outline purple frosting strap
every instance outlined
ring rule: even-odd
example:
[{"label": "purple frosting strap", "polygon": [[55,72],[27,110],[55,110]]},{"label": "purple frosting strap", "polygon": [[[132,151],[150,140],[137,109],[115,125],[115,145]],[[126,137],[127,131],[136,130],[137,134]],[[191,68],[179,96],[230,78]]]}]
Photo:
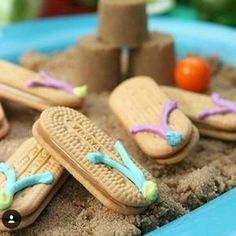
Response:
[{"label": "purple frosting strap", "polygon": [[38,81],[30,80],[27,82],[27,86],[30,88],[35,87],[46,87],[58,89],[64,90],[66,92],[71,94],[75,94],[73,92],[74,87],[64,82],[56,80],[56,79],[51,76],[46,72],[44,71],[40,71],[39,74],[44,81],[42,82]]},{"label": "purple frosting strap", "polygon": [[170,102],[169,102],[165,105],[164,110],[161,116],[161,126],[165,133],[171,131],[171,130],[168,123],[168,119],[170,114],[173,110],[177,109],[177,103],[172,101]]},{"label": "purple frosting strap", "polygon": [[165,137],[165,133],[164,133],[163,129],[160,128],[160,127],[148,125],[138,125],[138,126],[131,128],[130,131],[133,135],[134,134],[141,132],[149,132],[154,133],[158,135],[163,138]]},{"label": "purple frosting strap", "polygon": [[168,119],[170,114],[173,110],[177,108],[177,106],[176,102],[168,102],[165,106],[161,116],[161,125],[160,127],[156,126],[146,125],[139,125],[130,129],[131,134],[135,134],[139,132],[151,132],[156,134],[163,138],[165,138],[167,133],[171,131],[171,129],[168,124]]},{"label": "purple frosting strap", "polygon": [[230,113],[236,113],[236,104],[233,103],[223,99],[219,94],[215,93],[211,95],[211,97],[214,104],[215,104],[219,107],[218,108],[210,109],[207,110],[202,112],[199,116],[199,120],[203,120],[210,116],[219,115]]}]

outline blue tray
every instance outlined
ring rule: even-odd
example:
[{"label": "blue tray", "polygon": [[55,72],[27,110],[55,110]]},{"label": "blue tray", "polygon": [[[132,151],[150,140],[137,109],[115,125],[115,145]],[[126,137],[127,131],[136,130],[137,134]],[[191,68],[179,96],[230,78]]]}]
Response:
[{"label": "blue tray", "polygon": [[[23,53],[30,49],[34,49],[46,53],[59,51],[71,46],[76,42],[77,38],[85,34],[96,31],[97,20],[95,15],[87,15],[85,16],[76,16],[41,20],[0,27],[0,58],[16,62]],[[158,30],[171,33],[175,37],[177,46],[177,55],[182,56],[190,52],[195,52],[204,56],[212,54],[218,54],[224,62],[230,63],[236,66],[236,30],[229,28],[208,23],[195,22],[171,19],[164,17],[155,17],[149,19],[149,25],[152,30]],[[235,222],[236,216],[236,188],[221,196],[190,213],[146,235],[175,236],[229,236],[236,235],[236,226]]]}]

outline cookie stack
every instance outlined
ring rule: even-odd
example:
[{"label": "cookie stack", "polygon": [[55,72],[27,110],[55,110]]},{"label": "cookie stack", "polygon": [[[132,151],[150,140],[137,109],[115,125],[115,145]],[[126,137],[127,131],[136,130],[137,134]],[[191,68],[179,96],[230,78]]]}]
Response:
[{"label": "cookie stack", "polygon": [[90,91],[95,92],[99,92],[105,90],[111,90],[121,82],[122,74],[120,57],[122,53],[122,49],[126,48],[125,53],[129,52],[128,68],[126,72],[128,77],[139,75],[146,75],[151,77],[156,80],[159,84],[169,85],[174,84],[173,77],[175,62],[175,53],[174,40],[171,35],[165,34],[158,32],[149,32],[147,25],[146,0],[118,0],[100,0],[99,7],[99,24],[97,34],[87,36],[80,38],[77,45],[79,57],[78,60],[78,75],[79,81],[88,85]]}]

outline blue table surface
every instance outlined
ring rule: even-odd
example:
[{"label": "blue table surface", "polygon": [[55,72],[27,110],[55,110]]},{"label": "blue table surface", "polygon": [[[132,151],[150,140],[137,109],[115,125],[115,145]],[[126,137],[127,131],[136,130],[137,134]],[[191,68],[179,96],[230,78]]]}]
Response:
[{"label": "blue table surface", "polygon": [[[87,15],[83,16],[76,16],[42,20],[23,23],[0,27],[0,58],[16,62],[23,53],[31,49],[46,53],[60,51],[73,45],[78,38],[86,34],[95,32],[97,25],[97,19],[95,15]],[[209,23],[190,21],[178,20],[166,17],[154,17],[149,19],[149,28],[152,30],[158,30],[172,34],[176,41],[176,49],[178,58],[190,52],[194,52],[204,56],[215,54],[219,55],[224,62],[233,64],[236,67],[236,32],[234,29]],[[156,235],[165,236],[169,235],[178,236],[206,236],[232,236],[236,235],[236,189],[233,189],[192,212],[148,234],[149,236]]]},{"label": "blue table surface", "polygon": [[[74,44],[78,37],[82,36],[88,33],[93,33],[96,31],[97,23],[97,19],[95,15],[90,15],[84,16],[65,17],[47,20],[40,20],[0,27],[0,57],[6,59],[16,62],[20,55],[31,48],[47,53],[57,50],[62,50]],[[197,21],[187,21],[179,19],[180,20],[166,17],[154,17],[149,19],[149,28],[152,30],[159,30],[163,32],[171,33],[175,38],[177,55],[182,56],[190,52],[196,52],[203,56],[217,53],[220,55],[223,61],[236,65],[236,59],[235,55],[236,51],[236,39],[235,41],[236,32],[233,28],[221,26],[210,23],[204,23]]]}]

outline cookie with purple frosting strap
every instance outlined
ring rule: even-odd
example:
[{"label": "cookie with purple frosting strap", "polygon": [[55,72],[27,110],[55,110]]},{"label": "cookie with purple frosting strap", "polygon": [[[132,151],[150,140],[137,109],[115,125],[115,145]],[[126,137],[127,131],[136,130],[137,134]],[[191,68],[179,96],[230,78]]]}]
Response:
[{"label": "cookie with purple frosting strap", "polygon": [[[189,149],[189,145],[194,146],[191,141],[194,140],[194,145],[197,139],[195,139],[198,135],[191,122],[178,108],[177,104],[174,100],[170,100],[163,92],[156,83],[155,81],[148,77],[140,76],[128,80],[119,85],[112,93],[110,97],[110,106],[114,113],[124,126],[127,131],[134,139],[143,152],[151,158],[156,160],[165,159],[165,160],[172,159],[171,164],[179,161],[185,158],[190,153],[183,150]],[[179,158],[180,153],[187,153]]]},{"label": "cookie with purple frosting strap", "polygon": [[67,175],[64,168],[54,160],[52,156],[44,149],[37,142],[34,138],[30,138],[23,143],[15,152],[15,153],[4,162],[0,162],[0,231],[6,231],[10,230],[3,225],[1,219],[6,211],[10,209],[13,209],[20,213],[22,219],[20,225],[12,230],[15,230],[26,227],[34,222],[56,193],[57,191],[62,185],[66,179]]},{"label": "cookie with purple frosting strap", "polygon": [[61,107],[54,107],[43,111],[39,120],[33,125],[33,135],[42,146],[50,153],[57,158],[54,158],[63,166],[92,194],[102,203],[108,208],[123,214],[137,214],[142,212],[158,198],[158,188],[155,180],[143,167],[139,165],[129,153],[121,142],[112,140],[108,135],[97,127],[86,117],[81,113],[73,109]]},{"label": "cookie with purple frosting strap", "polygon": [[87,93],[87,89],[86,85],[82,85],[75,87],[67,83],[61,81],[44,71],[37,73],[24,68],[18,65],[13,64],[9,62],[0,60],[0,97],[29,107],[37,110],[42,111],[49,107],[58,105],[71,107],[78,108],[82,106],[83,100]]},{"label": "cookie with purple frosting strap", "polygon": [[194,123],[198,128],[201,134],[203,135],[228,141],[236,141],[236,102],[231,101],[224,98],[220,94],[216,93],[209,95],[201,94],[187,91],[176,88],[164,86],[162,88],[170,98],[176,100],[179,107]]}]

